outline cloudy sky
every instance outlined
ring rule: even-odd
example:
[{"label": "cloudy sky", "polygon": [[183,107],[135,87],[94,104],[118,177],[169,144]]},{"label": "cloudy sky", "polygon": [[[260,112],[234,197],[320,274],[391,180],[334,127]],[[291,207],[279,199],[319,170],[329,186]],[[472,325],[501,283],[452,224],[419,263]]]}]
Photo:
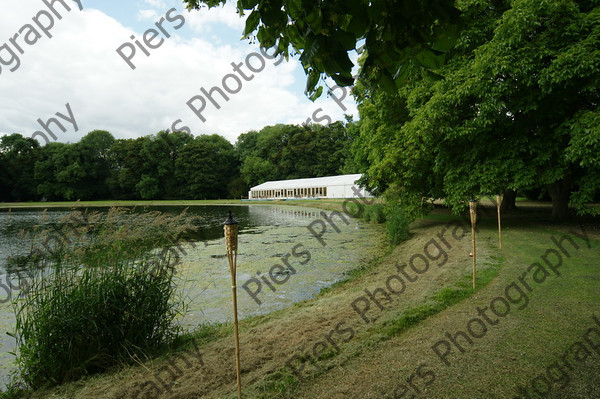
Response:
[{"label": "cloudy sky", "polygon": [[[239,39],[245,23],[228,4],[225,8],[187,12],[180,0],[80,0],[83,11],[75,0],[62,0],[72,10],[68,12],[59,0],[54,3],[55,14],[42,0],[0,0],[2,5],[0,19],[0,135],[14,132],[29,136],[42,128],[37,120],[46,121],[53,117],[62,123],[66,131],[61,130],[54,124],[50,125],[59,142],[76,142],[88,132],[95,129],[109,130],[116,138],[138,137],[171,128],[178,119],[177,128],[189,127],[194,135],[218,133],[233,142],[243,132],[278,123],[301,123],[314,116],[321,121],[343,119],[344,114],[356,115],[356,108],[349,95],[344,101],[345,111],[331,98],[325,96],[313,103],[304,96],[305,77],[300,63],[294,59],[275,65],[278,60],[255,55],[247,58],[250,53],[259,51],[257,45]],[[199,109],[205,100],[204,122],[185,104],[195,96],[199,96],[191,105]],[[229,96],[228,102],[214,89],[211,94],[219,109],[200,90],[210,92],[214,86]],[[70,119],[68,102],[78,128],[55,113]],[[233,71],[232,63],[238,64],[240,72]],[[152,50],[144,41],[144,37],[156,48]],[[338,96],[343,97],[341,90],[335,90]],[[128,58],[134,69],[123,58]],[[159,22],[164,32],[156,26]],[[266,66],[261,70],[262,60]]]}]

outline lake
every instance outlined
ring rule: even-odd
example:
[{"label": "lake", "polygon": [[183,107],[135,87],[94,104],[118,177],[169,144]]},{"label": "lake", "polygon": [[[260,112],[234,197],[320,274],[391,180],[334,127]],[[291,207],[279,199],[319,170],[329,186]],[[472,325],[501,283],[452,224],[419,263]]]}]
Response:
[{"label": "lake", "polygon": [[[306,227],[316,220],[322,218],[318,209],[296,206],[262,205],[255,204],[223,206],[190,206],[187,213],[201,216],[201,241],[181,244],[178,250],[181,256],[178,273],[182,290],[190,299],[189,311],[179,322],[187,329],[194,329],[201,323],[231,321],[233,317],[231,301],[231,280],[223,236],[223,224],[230,209],[239,223],[239,235],[237,272],[238,310],[240,318],[267,313],[311,297],[322,289],[343,278],[345,273],[377,257],[382,232],[355,219],[349,219],[348,226],[336,216],[334,221],[339,233],[329,223],[323,237],[325,248]],[[35,225],[51,226],[72,210],[51,208],[44,214],[38,209],[0,210],[0,283],[6,280],[6,257],[27,254],[31,244],[19,237],[19,231],[31,231]],[[0,288],[0,382],[5,383],[15,357],[7,352],[14,350],[14,339],[4,333],[14,328],[14,317],[8,294]],[[185,207],[152,207],[144,209],[179,214]],[[89,211],[107,211],[107,208],[93,208]],[[319,223],[315,230],[320,231],[323,225]],[[273,282],[273,270],[278,283]],[[289,268],[296,273],[288,273]]]}]

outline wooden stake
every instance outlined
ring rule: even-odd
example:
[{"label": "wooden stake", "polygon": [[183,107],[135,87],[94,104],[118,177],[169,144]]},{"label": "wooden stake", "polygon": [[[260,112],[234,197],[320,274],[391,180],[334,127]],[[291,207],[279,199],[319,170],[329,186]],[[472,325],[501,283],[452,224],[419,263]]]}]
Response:
[{"label": "wooden stake", "polygon": [[[240,355],[239,340],[238,323],[237,300],[236,279],[237,257],[238,235],[238,225],[236,220],[235,223],[225,224],[224,227],[225,234],[227,255],[230,267],[232,286],[233,307],[234,319],[234,328],[235,350],[236,362],[237,384],[238,399],[242,399],[241,392],[241,370]],[[234,220],[232,217],[230,211],[230,220]]]},{"label": "wooden stake", "polygon": [[496,199],[497,205],[498,228],[499,238],[499,247],[501,250],[502,246],[502,242],[501,223],[501,202],[502,198],[501,195],[497,195]]},{"label": "wooden stake", "polygon": [[473,289],[477,288],[476,287],[476,234],[475,230],[476,222],[476,210],[477,204],[475,200],[471,200],[469,204],[470,212],[471,225],[472,241],[472,248],[473,270]]}]

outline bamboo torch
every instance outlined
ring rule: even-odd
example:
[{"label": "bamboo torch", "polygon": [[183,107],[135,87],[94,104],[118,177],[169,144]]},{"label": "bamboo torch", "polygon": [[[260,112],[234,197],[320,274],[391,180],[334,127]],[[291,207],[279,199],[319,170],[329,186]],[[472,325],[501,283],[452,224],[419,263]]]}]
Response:
[{"label": "bamboo torch", "polygon": [[242,399],[241,392],[241,375],[240,356],[239,343],[238,324],[237,305],[236,282],[237,253],[238,245],[238,221],[233,218],[231,211],[230,210],[228,218],[224,223],[224,232],[226,243],[226,250],[230,268],[232,283],[233,308],[234,318],[234,327],[235,349],[236,363],[238,399]]},{"label": "bamboo torch", "polygon": [[499,238],[499,247],[501,250],[502,246],[502,242],[501,223],[501,202],[502,198],[501,195],[497,195],[496,199],[497,207],[498,228]]},{"label": "bamboo torch", "polygon": [[472,241],[472,246],[473,272],[473,289],[477,288],[476,287],[476,234],[475,230],[476,222],[476,212],[477,204],[475,200],[470,200],[469,206],[470,212],[471,225]]}]

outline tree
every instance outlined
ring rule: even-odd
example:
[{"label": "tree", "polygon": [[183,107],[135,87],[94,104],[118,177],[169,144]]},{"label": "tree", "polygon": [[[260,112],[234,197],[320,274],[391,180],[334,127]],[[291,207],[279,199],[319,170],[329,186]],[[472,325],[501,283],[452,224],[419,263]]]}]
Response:
[{"label": "tree", "polygon": [[0,169],[2,172],[0,176],[0,184],[3,188],[0,192],[0,199],[4,201],[23,201],[34,200],[36,193],[36,184],[34,176],[35,163],[39,155],[39,144],[36,140],[16,134],[7,135],[0,137]]},{"label": "tree", "polygon": [[182,191],[184,198],[193,199],[206,199],[227,198],[229,194],[228,183],[238,178],[238,165],[233,145],[223,137],[214,134],[197,136],[182,150],[181,155],[176,162],[176,177]]},{"label": "tree", "polygon": [[299,128],[299,126],[278,124],[273,126],[266,126],[258,132],[251,132],[239,135],[236,146],[241,165],[241,176],[248,185],[253,186],[269,180],[276,180],[285,179],[294,168],[294,164],[289,162],[282,162],[282,158],[284,150],[290,139]]},{"label": "tree", "polygon": [[93,198],[86,197],[88,185],[86,181],[87,175],[85,169],[82,165],[81,155],[78,147],[74,144],[68,144],[55,142],[48,144],[41,148],[41,153],[40,158],[35,165],[35,178],[38,183],[37,188],[38,194],[51,200],[85,200]]},{"label": "tree", "polygon": [[149,138],[145,136],[134,139],[117,139],[111,148],[109,157],[112,168],[111,174],[107,182],[112,198],[125,199],[138,199],[142,198],[139,190],[136,185],[141,182],[144,171],[144,160],[142,156],[142,149]]},{"label": "tree", "polygon": [[86,177],[86,192],[81,195],[88,199],[105,199],[109,198],[109,191],[107,182],[111,174],[111,168],[110,151],[115,141],[114,137],[108,132],[103,130],[95,130],[90,132],[79,141],[76,145],[80,155],[81,164],[85,171]]},{"label": "tree", "polygon": [[147,200],[157,199],[161,198],[160,195],[159,182],[156,178],[143,174],[141,180],[136,184],[136,188],[139,192],[141,198]]},{"label": "tree", "polygon": [[346,159],[350,157],[350,149],[353,138],[348,135],[346,125],[341,122],[336,122],[326,126],[314,124],[300,126],[296,125],[283,125],[267,126],[259,132],[254,131],[240,135],[236,144],[237,153],[241,163],[241,176],[250,187],[270,180],[280,180],[328,176],[343,173]]},{"label": "tree", "polygon": [[150,136],[149,140],[144,141],[141,153],[143,161],[143,173],[149,177],[151,177],[158,181],[159,189],[158,198],[171,199],[180,198],[185,195],[181,190],[186,190],[178,184],[175,176],[176,164],[178,159],[188,144],[190,144],[194,139],[193,135],[185,132],[172,132],[162,131],[154,135]]},{"label": "tree", "polygon": [[234,179],[230,181],[227,187],[229,196],[231,198],[236,199],[244,197],[248,195],[249,187],[241,177],[240,175]]},{"label": "tree", "polygon": [[[249,13],[243,34],[245,38],[255,37],[264,48],[274,48],[276,52],[286,56],[298,54],[307,76],[306,92],[315,100],[322,92],[319,80],[322,74],[328,75],[340,86],[353,85],[352,69],[354,65],[347,52],[359,48],[366,56],[360,72],[361,79],[390,90],[404,83],[406,65],[416,64],[429,69],[438,67],[445,60],[445,55],[452,47],[456,36],[459,13],[452,0],[431,0],[425,1],[403,0],[324,0],[320,1],[306,0],[238,0],[236,4],[239,15]],[[210,8],[225,4],[228,0],[183,0],[189,10],[206,5]]]},{"label": "tree", "polygon": [[345,161],[350,155],[350,149],[353,139],[348,133],[348,125],[338,121],[325,126],[318,124],[312,124],[303,126],[303,135],[308,138],[309,147],[308,151],[303,154],[298,153],[304,150],[294,151],[298,157],[305,157],[305,163],[310,166],[305,167],[306,173],[303,173],[297,177],[317,177],[337,175],[343,173]]},{"label": "tree", "polygon": [[[400,185],[410,197],[443,198],[457,210],[463,209],[469,199],[480,194],[499,193],[507,189],[519,190],[546,184],[553,201],[553,215],[558,218],[566,217],[569,198],[583,213],[585,202],[590,201],[599,187],[600,164],[597,157],[600,139],[598,108],[600,71],[600,9],[590,2],[517,0],[505,11],[502,2],[471,2],[480,6],[466,10],[464,16],[470,24],[459,38],[454,56],[447,64],[435,71],[439,78],[414,73],[409,84],[393,96],[366,91],[361,106],[361,141],[367,141],[372,152],[367,179],[372,187],[385,189],[390,184]],[[402,116],[396,119],[372,115],[384,112],[376,108],[382,105],[392,113],[395,108]],[[369,132],[376,132],[373,139],[367,136]],[[487,20],[487,28],[480,24]]]},{"label": "tree", "polygon": [[243,160],[241,168],[241,173],[245,182],[250,186],[254,186],[270,180],[278,180],[277,175],[277,169],[275,165],[268,160],[255,156],[249,156]]}]

